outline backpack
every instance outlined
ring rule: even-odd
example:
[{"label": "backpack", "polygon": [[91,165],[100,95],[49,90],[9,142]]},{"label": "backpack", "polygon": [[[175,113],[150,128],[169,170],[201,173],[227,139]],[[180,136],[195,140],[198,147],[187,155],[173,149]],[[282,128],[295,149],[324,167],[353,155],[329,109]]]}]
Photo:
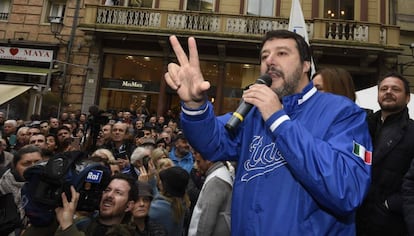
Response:
[{"label": "backpack", "polygon": [[14,201],[14,197],[12,193],[9,193],[4,195],[0,195],[0,235],[7,235],[15,230],[15,229],[20,227],[21,225],[20,215],[17,207]]},{"label": "backpack", "polygon": [[46,162],[41,162],[29,168],[24,172],[24,176],[27,182],[22,189],[22,197],[24,200],[24,206],[26,214],[31,224],[35,226],[47,226],[56,218],[54,208],[62,206],[61,193],[65,192],[69,202],[71,199],[70,185],[74,186],[75,190],[81,194],[78,201],[77,210],[91,212],[98,209],[102,193],[109,182],[111,173],[109,168],[100,163],[89,160],[85,153],[78,151],[59,153]]}]

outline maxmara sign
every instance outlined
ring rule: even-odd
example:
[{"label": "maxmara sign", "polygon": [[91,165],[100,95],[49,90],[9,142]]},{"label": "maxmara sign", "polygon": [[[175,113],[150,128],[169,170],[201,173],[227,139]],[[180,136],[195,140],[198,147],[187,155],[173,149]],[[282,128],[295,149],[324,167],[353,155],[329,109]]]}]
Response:
[{"label": "maxmara sign", "polygon": [[110,89],[125,90],[147,91],[152,91],[152,87],[150,82],[148,81],[140,81],[121,79],[103,79],[102,84],[102,88]]},{"label": "maxmara sign", "polygon": [[126,80],[122,81],[122,87],[131,88],[138,88],[142,89],[144,86],[141,82],[131,81],[124,81]]}]

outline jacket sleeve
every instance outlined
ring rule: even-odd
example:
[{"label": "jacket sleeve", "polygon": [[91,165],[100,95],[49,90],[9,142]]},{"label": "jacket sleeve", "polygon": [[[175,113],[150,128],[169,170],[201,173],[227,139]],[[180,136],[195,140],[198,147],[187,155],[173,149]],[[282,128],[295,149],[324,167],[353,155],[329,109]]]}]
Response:
[{"label": "jacket sleeve", "polygon": [[75,224],[72,224],[71,226],[64,230],[63,231],[60,227],[56,230],[55,235],[56,236],[85,236],[85,233],[81,231],[79,231]]},{"label": "jacket sleeve", "polygon": [[413,160],[409,169],[403,180],[402,189],[403,207],[403,211],[406,224],[408,228],[409,235],[414,235],[414,160]]},{"label": "jacket sleeve", "polygon": [[222,219],[218,216],[222,207],[226,202],[229,193],[231,195],[231,189],[230,185],[223,181],[218,178],[212,178],[207,184],[203,192],[203,197],[200,207],[201,212],[196,235],[199,236],[206,236],[213,235],[217,220]]},{"label": "jacket sleeve", "polygon": [[230,113],[222,116],[216,117],[211,102],[206,103],[198,109],[194,110],[186,108],[183,104],[181,119],[181,124],[185,134],[192,146],[210,161],[229,160],[237,161],[239,157],[237,151],[238,150],[239,136],[235,135],[230,138],[230,135],[224,127],[226,122],[230,117]]}]

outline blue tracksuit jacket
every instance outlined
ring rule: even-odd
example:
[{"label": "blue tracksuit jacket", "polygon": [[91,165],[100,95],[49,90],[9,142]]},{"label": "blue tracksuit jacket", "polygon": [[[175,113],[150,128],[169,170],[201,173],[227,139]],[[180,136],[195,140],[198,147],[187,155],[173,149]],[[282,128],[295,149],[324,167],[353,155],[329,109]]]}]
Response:
[{"label": "blue tracksuit jacket", "polygon": [[277,235],[355,235],[354,214],[357,207],[361,204],[370,184],[370,156],[372,149],[371,140],[366,122],[366,113],[348,98],[327,93],[318,93],[311,82],[301,93],[283,98],[283,109],[277,112],[264,122],[258,109],[253,107],[234,135],[229,134],[224,126],[231,114],[215,117],[211,102],[195,110],[182,107],[182,127],[191,144],[206,158],[214,161],[221,160],[233,160],[238,162],[233,192],[232,213],[232,235],[260,236]]}]

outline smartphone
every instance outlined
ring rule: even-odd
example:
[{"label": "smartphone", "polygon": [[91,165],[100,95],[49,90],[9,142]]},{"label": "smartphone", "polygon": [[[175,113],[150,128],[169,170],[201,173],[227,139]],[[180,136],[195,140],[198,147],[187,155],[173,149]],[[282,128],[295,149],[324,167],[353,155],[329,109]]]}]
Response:
[{"label": "smartphone", "polygon": [[151,158],[152,157],[147,156],[143,158],[143,165],[148,172],[149,169],[148,164]]}]

